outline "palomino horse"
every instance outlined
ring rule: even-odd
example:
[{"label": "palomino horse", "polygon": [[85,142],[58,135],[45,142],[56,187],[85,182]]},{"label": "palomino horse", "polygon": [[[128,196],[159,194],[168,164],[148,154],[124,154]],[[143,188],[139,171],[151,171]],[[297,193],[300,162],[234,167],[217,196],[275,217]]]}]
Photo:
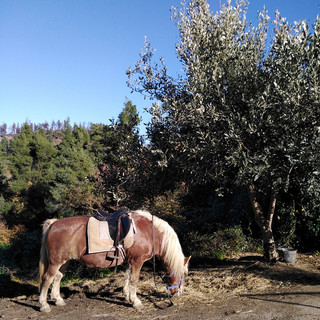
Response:
[{"label": "palomino horse", "polygon": [[[133,244],[130,248],[124,250],[126,259],[129,263],[129,267],[126,273],[125,284],[123,290],[126,300],[131,303],[136,308],[142,307],[142,302],[137,298],[136,289],[141,268],[144,262],[152,258],[154,254],[162,260],[166,269],[168,282],[167,285],[168,293],[181,295],[183,290],[183,283],[185,275],[188,271],[188,263],[190,258],[185,258],[182,251],[181,246],[176,233],[168,223],[146,211],[131,211],[131,217],[134,222],[136,231]],[[47,301],[47,295],[49,287],[52,282],[51,298],[55,301],[55,305],[62,306],[66,304],[60,294],[60,282],[69,260],[72,259],[82,261],[87,267],[106,268],[114,266],[106,257],[106,253],[94,253],[88,254],[86,236],[86,230],[89,217],[81,216],[59,219],[46,220],[43,226],[43,232],[40,256],[40,294],[39,301],[41,305],[41,311],[48,312],[52,311]],[[123,263],[123,258],[119,263]]]}]

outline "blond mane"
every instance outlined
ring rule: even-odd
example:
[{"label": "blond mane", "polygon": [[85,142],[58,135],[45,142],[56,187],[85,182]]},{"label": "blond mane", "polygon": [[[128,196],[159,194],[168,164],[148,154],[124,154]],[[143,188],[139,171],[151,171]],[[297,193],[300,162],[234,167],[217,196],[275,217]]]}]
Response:
[{"label": "blond mane", "polygon": [[184,259],[185,259],[178,237],[176,233],[172,227],[165,221],[156,216],[152,216],[150,212],[146,211],[139,210],[132,212],[145,217],[151,222],[153,219],[154,226],[159,232],[163,234],[161,246],[160,253],[163,257],[164,261],[168,266],[171,270],[181,274],[188,272],[187,267],[185,267]]}]

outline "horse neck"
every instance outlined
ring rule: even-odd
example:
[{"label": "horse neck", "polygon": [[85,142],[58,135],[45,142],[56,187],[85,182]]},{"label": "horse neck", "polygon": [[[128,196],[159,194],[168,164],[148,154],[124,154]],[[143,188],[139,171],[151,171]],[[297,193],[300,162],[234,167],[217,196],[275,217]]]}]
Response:
[{"label": "horse neck", "polygon": [[[156,245],[158,249],[158,254],[160,258],[163,262],[166,268],[168,273],[177,272],[182,274],[184,271],[184,256],[182,252],[181,246],[177,236],[171,227],[166,223],[160,228],[154,228],[156,234],[155,239],[158,239],[158,244]],[[163,229],[164,225],[166,228],[166,230]]]},{"label": "horse neck", "polygon": [[[153,215],[146,211],[138,210],[133,212],[133,219],[140,219],[145,222],[145,219],[151,223],[153,231],[153,236],[154,246],[154,254],[160,257],[166,266],[168,270],[172,270],[172,272],[178,272],[182,274],[184,271],[184,255],[183,255],[180,243],[176,234],[172,227],[165,221]],[[150,225],[150,223],[147,224]]]}]

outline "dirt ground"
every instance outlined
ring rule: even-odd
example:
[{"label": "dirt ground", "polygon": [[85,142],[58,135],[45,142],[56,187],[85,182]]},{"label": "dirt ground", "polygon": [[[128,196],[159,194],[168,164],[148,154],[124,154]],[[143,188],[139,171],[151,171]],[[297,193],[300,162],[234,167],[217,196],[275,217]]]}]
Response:
[{"label": "dirt ground", "polygon": [[58,307],[52,304],[52,311],[48,314],[40,313],[36,286],[29,283],[13,281],[7,276],[0,276],[0,319],[59,319],[82,320],[86,319],[101,320],[142,319],[169,319],[230,319],[238,320],[246,319],[250,320],[269,319],[320,319],[320,278],[319,261],[320,257],[298,254],[296,263],[290,264],[279,262],[272,264],[263,263],[258,255],[246,255],[218,262],[209,267],[197,268],[191,268],[185,283],[185,290],[183,296],[175,298],[171,307],[165,296],[165,288],[158,277],[157,289],[155,288],[152,271],[147,269],[143,270],[138,289],[139,297],[145,306],[140,312],[134,309],[124,301],[122,290],[124,272],[117,273],[97,281],[86,281],[70,284],[62,287],[62,292],[67,304],[65,307]]}]

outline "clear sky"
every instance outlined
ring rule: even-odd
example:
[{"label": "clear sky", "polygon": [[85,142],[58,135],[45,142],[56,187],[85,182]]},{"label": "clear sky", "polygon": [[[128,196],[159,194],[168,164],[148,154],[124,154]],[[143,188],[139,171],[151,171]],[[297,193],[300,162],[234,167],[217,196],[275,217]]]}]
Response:
[{"label": "clear sky", "polygon": [[[125,71],[137,61],[144,46],[144,37],[147,36],[158,55],[165,57],[171,75],[179,73],[181,67],[176,59],[175,50],[178,35],[175,24],[171,19],[170,6],[180,6],[180,0],[0,0],[0,124],[7,123],[9,127],[14,123],[22,124],[26,121],[39,123],[70,119],[70,123],[108,123],[111,118],[117,119],[123,107],[126,97],[136,105],[144,123],[150,119],[144,108],[152,103],[136,93],[132,94],[126,83],[127,79]],[[276,8],[289,22],[305,19],[312,24],[319,13],[320,0],[251,0],[248,13],[248,20],[255,21],[256,12],[265,6],[273,19]],[[220,2],[225,3],[225,0],[209,0],[211,10],[215,12],[220,9]],[[140,133],[145,133],[142,125]]]}]

